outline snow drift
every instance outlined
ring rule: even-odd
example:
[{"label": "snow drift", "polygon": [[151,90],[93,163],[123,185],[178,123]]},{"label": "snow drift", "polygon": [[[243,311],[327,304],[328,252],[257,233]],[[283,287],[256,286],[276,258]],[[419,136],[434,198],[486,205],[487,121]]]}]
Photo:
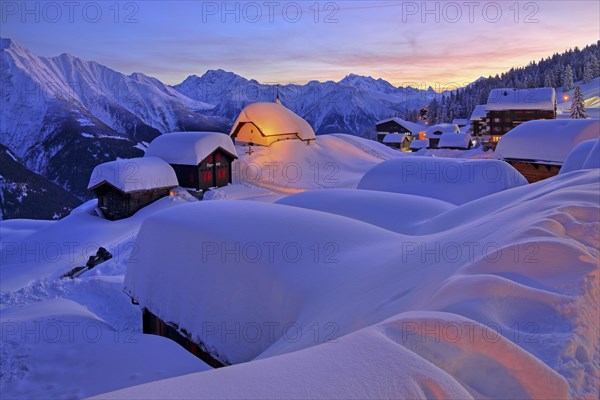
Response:
[{"label": "snow drift", "polygon": [[457,205],[463,204],[481,197],[526,184],[526,179],[517,171],[513,167],[502,161],[490,160],[470,160],[442,158],[417,157],[413,156],[390,160],[379,164],[365,174],[359,183],[357,188],[362,189],[411,194],[438,199]]}]

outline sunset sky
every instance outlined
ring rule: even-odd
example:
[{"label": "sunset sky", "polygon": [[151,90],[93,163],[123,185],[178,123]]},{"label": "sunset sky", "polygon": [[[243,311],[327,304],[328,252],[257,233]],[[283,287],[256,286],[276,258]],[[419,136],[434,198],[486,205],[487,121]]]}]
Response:
[{"label": "sunset sky", "polygon": [[39,55],[52,56],[67,52],[84,59],[93,60],[124,73],[142,72],[172,84],[178,83],[191,74],[202,75],[206,70],[221,68],[266,83],[304,83],[310,80],[338,80],[350,73],[383,78],[396,85],[437,86],[458,83],[465,84],[483,76],[499,73],[566,49],[594,43],[600,39],[600,1],[552,1],[520,2],[516,8],[514,1],[480,2],[324,1],[288,2],[284,1],[230,2],[171,2],[149,1],[115,3],[111,2],[1,2],[0,32],[3,37],[13,38]]}]

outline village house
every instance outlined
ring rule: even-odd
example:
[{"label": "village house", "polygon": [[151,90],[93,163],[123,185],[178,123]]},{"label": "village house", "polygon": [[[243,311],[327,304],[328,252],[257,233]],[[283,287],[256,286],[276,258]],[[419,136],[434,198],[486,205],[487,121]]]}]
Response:
[{"label": "village house", "polygon": [[472,139],[470,134],[466,133],[456,133],[448,132],[442,134],[439,140],[438,148],[450,149],[465,150],[472,148]]},{"label": "village house", "polygon": [[553,88],[512,89],[507,88],[501,89],[494,89],[490,92],[486,106],[486,117],[487,125],[484,140],[485,147],[494,149],[502,136],[517,126],[525,122],[533,120],[555,119],[557,114],[556,103],[556,94]]},{"label": "village house", "polygon": [[557,119],[555,120],[539,120],[525,122],[512,130],[502,137],[498,143],[495,153],[496,157],[509,163],[523,175],[531,183],[557,175],[567,156],[580,142],[600,138],[600,120],[596,119]]},{"label": "village house", "polygon": [[429,142],[429,148],[437,148],[442,134],[449,133],[453,133],[457,134],[461,132],[458,126],[454,124],[445,123],[441,123],[432,126],[427,129],[426,133],[426,137]]},{"label": "village house", "polygon": [[106,219],[117,220],[129,217],[142,208],[161,198],[169,195],[171,189],[178,186],[177,178],[171,166],[163,160],[153,157],[145,157],[143,158],[123,159],[101,164],[94,168],[88,186],[88,190],[94,193],[98,200],[98,208]]},{"label": "village house", "polygon": [[472,135],[477,138],[482,136],[482,135],[486,130],[486,117],[487,113],[486,109],[486,105],[477,105],[474,109],[472,113],[470,118]]},{"label": "village house", "polygon": [[225,186],[232,182],[232,162],[238,158],[235,147],[231,139],[227,134],[215,132],[176,132],[161,135],[152,141],[146,151],[145,157],[157,157],[171,165],[177,177],[180,186],[196,191],[205,191],[211,188]]},{"label": "village house", "polygon": [[[420,124],[408,121],[398,117],[387,118],[376,123],[377,141],[393,147],[399,147],[408,150],[412,140],[419,139],[424,139],[426,127]],[[403,135],[397,138],[392,135]],[[399,142],[403,146],[396,146]]]},{"label": "village house", "polygon": [[236,143],[250,146],[254,145],[269,146],[277,141],[286,140],[301,140],[308,144],[316,139],[315,132],[308,122],[281,104],[278,98],[277,101],[272,103],[264,102],[254,103],[247,106],[242,110],[237,118],[229,135]]}]

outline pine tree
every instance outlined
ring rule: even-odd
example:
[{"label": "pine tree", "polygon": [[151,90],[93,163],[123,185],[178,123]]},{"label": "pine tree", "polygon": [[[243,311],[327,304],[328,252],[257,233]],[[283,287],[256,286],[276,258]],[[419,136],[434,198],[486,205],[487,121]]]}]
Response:
[{"label": "pine tree", "polygon": [[598,70],[598,61],[596,57],[591,53],[585,60],[583,70],[583,82],[588,83],[597,76]]},{"label": "pine tree", "polygon": [[573,89],[574,82],[573,73],[572,67],[568,64],[566,65],[563,75],[563,92],[566,92],[572,89]]},{"label": "pine tree", "polygon": [[544,86],[547,87],[554,87],[556,86],[554,78],[554,75],[552,70],[549,70],[546,74],[544,81]]},{"label": "pine tree", "polygon": [[575,119],[584,119],[588,117],[585,111],[584,104],[584,99],[579,85],[576,85],[574,91],[570,113],[570,118]]}]

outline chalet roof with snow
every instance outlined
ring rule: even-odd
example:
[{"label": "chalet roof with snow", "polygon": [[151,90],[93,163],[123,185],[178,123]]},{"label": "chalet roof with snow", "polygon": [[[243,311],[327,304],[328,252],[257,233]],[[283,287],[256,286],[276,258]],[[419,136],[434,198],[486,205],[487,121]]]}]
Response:
[{"label": "chalet roof with snow", "polygon": [[390,144],[400,144],[406,139],[406,135],[402,134],[386,134],[383,139],[383,143]]},{"label": "chalet roof with snow", "polygon": [[295,134],[299,139],[307,141],[316,139],[315,132],[308,122],[295,113],[284,106],[279,102],[258,102],[246,106],[240,113],[233,125],[230,136],[234,135],[242,123],[253,123],[265,137],[287,134]]},{"label": "chalet roof with snow", "polygon": [[556,94],[554,88],[534,88],[522,89],[502,88],[491,90],[486,107],[487,111],[523,110],[544,110],[553,111],[556,107]]},{"label": "chalet roof with snow", "polygon": [[395,122],[399,125],[405,128],[413,134],[415,134],[421,131],[425,130],[426,127],[417,123],[411,122],[398,117],[391,117],[393,118],[389,118],[376,122],[376,126],[390,122]]},{"label": "chalet roof with snow", "polygon": [[471,115],[470,120],[471,121],[480,121],[484,119],[486,117],[487,113],[486,109],[486,105],[477,105],[474,109]]},{"label": "chalet roof with snow", "polygon": [[419,149],[425,148],[429,146],[429,141],[426,139],[414,139],[416,140],[412,140],[410,144],[410,149],[416,150]]},{"label": "chalet roof with snow", "polygon": [[122,159],[101,164],[95,167],[90,178],[87,189],[92,190],[105,183],[109,184],[122,192],[127,193],[138,191],[178,186],[178,181],[175,173],[172,167],[162,159],[154,157],[146,157],[142,158]]},{"label": "chalet roof with snow", "polygon": [[230,137],[226,134],[215,132],[175,132],[161,135],[152,141],[146,150],[145,157],[157,157],[165,161],[170,164],[185,165],[197,165],[216,150],[220,148],[235,158],[237,158],[237,153],[234,144]]},{"label": "chalet roof with snow", "polygon": [[469,124],[469,120],[467,119],[457,118],[452,121],[452,124],[455,124],[459,126],[465,126]]},{"label": "chalet roof with snow", "polygon": [[445,123],[441,123],[432,126],[427,129],[426,133],[427,139],[432,137],[436,138],[445,133],[459,133],[460,131],[458,125],[454,124]]},{"label": "chalet roof with snow", "polygon": [[535,120],[526,122],[516,127],[504,135],[499,141],[495,153],[495,157],[503,159],[522,160],[552,164],[562,164],[570,152],[580,143],[587,140],[597,139],[600,135],[600,119],[583,119],[577,120],[563,119],[555,120]]},{"label": "chalet roof with snow", "polygon": [[468,149],[470,144],[471,138],[470,134],[462,133],[445,133],[441,135],[438,147],[441,148],[464,149]]}]

